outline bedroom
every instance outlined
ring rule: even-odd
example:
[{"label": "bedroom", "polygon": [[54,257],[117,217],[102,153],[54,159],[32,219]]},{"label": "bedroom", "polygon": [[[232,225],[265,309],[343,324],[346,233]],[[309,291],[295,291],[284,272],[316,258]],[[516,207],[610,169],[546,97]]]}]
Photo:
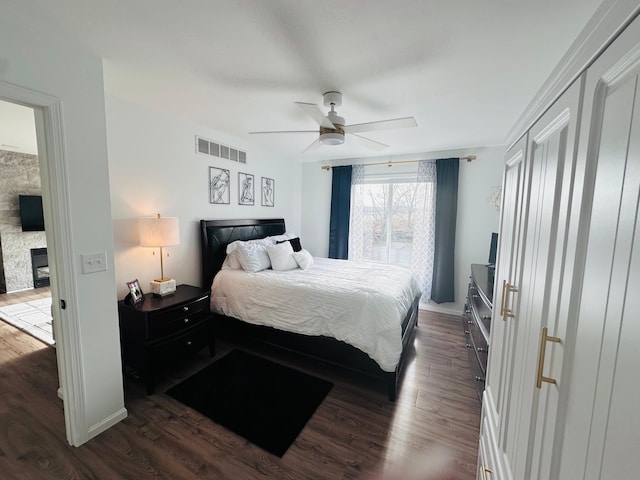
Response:
[{"label": "bedroom", "polygon": [[[138,215],[148,215],[158,211],[181,218],[184,235],[181,246],[173,249],[166,267],[173,277],[187,283],[197,283],[197,262],[188,249],[197,243],[197,231],[188,229],[189,224],[213,211],[206,201],[206,191],[199,191],[196,182],[205,182],[207,161],[193,153],[193,136],[199,134],[230,145],[238,145],[236,139],[216,129],[204,130],[200,123],[176,118],[169,111],[169,105],[150,109],[107,93],[101,100],[103,81],[107,92],[128,86],[109,84],[118,78],[118,66],[84,51],[65,42],[53,42],[53,46],[66,61],[54,63],[36,46],[46,31],[30,25],[30,16],[25,14],[19,29],[10,25],[4,30],[5,45],[17,38],[22,40],[8,56],[11,64],[5,79],[10,83],[21,85],[65,99],[65,128],[73,133],[66,146],[69,153],[70,197],[74,222],[72,254],[102,251],[112,252],[117,271],[101,276],[83,276],[78,283],[77,292],[64,292],[77,300],[77,312],[87,318],[79,332],[85,345],[96,346],[95,350],[81,352],[88,397],[85,426],[100,429],[104,420],[112,414],[121,397],[118,373],[97,360],[111,357],[118,338],[112,322],[116,315],[113,297],[121,298],[124,292],[124,282],[139,275],[144,285],[155,273],[158,260],[137,247],[132,227]],[[309,199],[302,195],[302,183],[315,186],[328,181],[326,173],[316,166],[289,162],[276,156],[265,156],[253,168],[256,176],[272,176],[277,179],[278,196],[284,201],[272,209],[254,208],[251,217],[281,215],[304,236],[308,230],[309,213],[305,206]],[[495,176],[486,180],[490,187],[500,175],[501,154],[496,151],[458,151],[447,148],[447,154],[477,154],[479,161],[463,166],[462,172],[473,178],[481,171],[481,161],[495,165]],[[241,206],[231,205],[223,214],[228,218],[246,216]],[[176,192],[189,203],[172,206],[171,197]],[[36,71],[45,72],[36,79],[28,73],[35,64],[42,64]],[[487,244],[476,246],[484,258]],[[25,72],[15,73],[15,65],[24,65]],[[205,102],[213,115],[217,105]],[[157,139],[178,139],[163,145]],[[460,270],[465,272],[470,261],[466,259]],[[93,225],[91,229],[81,229],[79,225]],[[68,70],[82,73],[78,75],[67,75]],[[155,76],[164,76],[167,72],[157,71]],[[99,113],[105,109],[106,121]],[[194,213],[193,205],[202,210]],[[435,148],[432,154],[444,149]],[[121,161],[106,160],[118,157]],[[159,165],[166,169],[162,174]]]}]

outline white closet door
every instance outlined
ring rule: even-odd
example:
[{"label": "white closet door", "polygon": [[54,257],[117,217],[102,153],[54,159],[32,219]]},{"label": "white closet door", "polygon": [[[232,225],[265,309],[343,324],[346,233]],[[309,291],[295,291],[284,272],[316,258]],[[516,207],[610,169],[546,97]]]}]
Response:
[{"label": "white closet door", "polygon": [[[567,318],[558,316],[558,300],[563,282],[568,226],[571,219],[571,186],[573,181],[582,79],[574,83],[529,132],[528,158],[529,197],[525,217],[520,274],[515,286],[513,310],[515,315],[512,321],[516,323],[513,363],[514,380],[507,409],[509,417],[503,427],[506,454],[514,479],[547,478],[538,471],[532,472],[532,458],[537,463],[551,457],[547,444],[553,438],[559,394],[564,385],[561,374]],[[550,337],[561,339],[558,343],[545,342],[547,360],[542,372],[538,371],[542,330],[546,327]],[[553,378],[556,384],[544,382],[539,389],[535,381],[541,373],[546,378]]]},{"label": "white closet door", "polygon": [[492,428],[499,432],[504,416],[509,414],[505,410],[513,380],[513,341],[516,324],[511,321],[511,303],[507,297],[511,292],[509,287],[515,283],[521,242],[521,233],[525,178],[525,166],[527,139],[526,135],[507,152],[503,184],[503,196],[499,237],[499,249],[496,270],[490,346],[485,399],[489,408],[494,408]]},{"label": "white closet door", "polygon": [[486,385],[483,401],[483,413],[481,423],[481,435],[484,446],[478,465],[481,474],[489,464],[495,479],[507,476],[502,471],[504,446],[500,439],[501,427],[509,413],[504,407],[508,402],[514,379],[513,370],[514,341],[515,323],[511,321],[513,315],[504,311],[509,308],[506,296],[510,285],[515,283],[521,240],[522,214],[525,195],[525,167],[527,140],[526,134],[507,153],[503,184],[503,194],[499,235],[499,249],[497,257],[491,332]]},{"label": "white closet door", "polygon": [[636,455],[640,450],[640,415],[637,410],[640,397],[640,351],[637,340],[640,336],[640,241],[639,237],[640,158],[640,22],[636,19],[587,72],[584,124],[590,127],[588,142],[581,140],[580,155],[586,157],[585,217],[580,230],[584,246],[583,282],[573,291],[576,307],[570,314],[577,318],[575,350],[570,392],[566,410],[566,425],[563,449],[558,453],[559,478],[612,479],[639,478]]}]

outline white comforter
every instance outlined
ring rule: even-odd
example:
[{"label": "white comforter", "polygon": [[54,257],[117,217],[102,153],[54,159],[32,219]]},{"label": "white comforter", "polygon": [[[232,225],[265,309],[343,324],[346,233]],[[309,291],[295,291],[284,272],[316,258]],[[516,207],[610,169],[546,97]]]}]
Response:
[{"label": "white comforter", "polygon": [[330,336],[354,346],[366,353],[385,371],[392,372],[398,363],[402,349],[401,336],[401,324],[413,301],[419,294],[419,288],[410,271],[402,267],[320,258],[315,258],[315,264],[305,270],[300,269],[285,271],[266,270],[255,273],[248,273],[242,270],[221,270],[216,276],[212,284],[211,307],[213,311],[251,323],[304,334]]}]

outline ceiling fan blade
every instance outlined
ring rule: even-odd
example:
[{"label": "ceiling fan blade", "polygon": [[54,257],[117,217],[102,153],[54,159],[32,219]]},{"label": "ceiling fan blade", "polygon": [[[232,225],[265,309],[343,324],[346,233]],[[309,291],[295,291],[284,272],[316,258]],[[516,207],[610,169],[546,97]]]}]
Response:
[{"label": "ceiling fan blade", "polygon": [[376,150],[381,150],[388,147],[388,145],[355,134],[350,134],[352,138],[362,145],[369,148]]},{"label": "ceiling fan blade", "polygon": [[301,152],[304,153],[317,149],[320,145],[320,141],[319,138],[313,142],[306,148]]},{"label": "ceiling fan blade", "polygon": [[302,109],[319,125],[325,128],[335,129],[334,125],[322,112],[317,105],[301,102],[294,102]]},{"label": "ceiling fan blade", "polygon": [[249,132],[249,134],[271,134],[292,133],[318,133],[318,130],[305,130],[301,131],[261,131]]},{"label": "ceiling fan blade", "polygon": [[343,128],[346,133],[355,133],[376,131],[380,130],[404,128],[416,127],[418,125],[413,117],[406,117],[402,118],[379,121],[344,126]]}]

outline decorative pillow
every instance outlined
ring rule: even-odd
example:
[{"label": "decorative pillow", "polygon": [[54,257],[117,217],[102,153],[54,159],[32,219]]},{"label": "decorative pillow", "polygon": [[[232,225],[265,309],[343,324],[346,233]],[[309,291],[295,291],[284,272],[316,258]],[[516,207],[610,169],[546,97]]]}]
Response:
[{"label": "decorative pillow", "polygon": [[273,270],[280,271],[290,270],[298,268],[298,265],[293,256],[294,253],[291,244],[287,241],[275,245],[267,246],[266,249],[270,259]]},{"label": "decorative pillow", "polygon": [[300,239],[299,237],[297,237],[287,240],[277,241],[277,243],[289,242],[290,243],[292,247],[294,252],[298,252],[302,250]]},{"label": "decorative pillow", "polygon": [[261,271],[271,267],[271,263],[265,246],[266,245],[251,241],[239,243],[236,248],[238,255],[239,262],[244,270],[252,273]]},{"label": "decorative pillow", "polygon": [[294,252],[293,257],[301,269],[306,269],[313,265],[314,261],[313,257],[307,249],[302,249],[298,252]]},{"label": "decorative pillow", "polygon": [[269,237],[264,237],[266,238],[250,240],[245,241],[237,240],[228,244],[226,248],[226,253],[229,254],[237,250],[238,246],[244,243],[254,243],[262,245],[270,245],[276,243]]},{"label": "decorative pillow", "polygon": [[285,232],[284,234],[267,237],[265,238],[271,239],[273,244],[274,243],[275,243],[288,240],[297,237],[297,235],[293,232]]},{"label": "decorative pillow", "polygon": [[241,270],[242,266],[239,259],[239,254],[237,250],[235,250],[229,254],[227,254],[221,268],[223,270]]}]

